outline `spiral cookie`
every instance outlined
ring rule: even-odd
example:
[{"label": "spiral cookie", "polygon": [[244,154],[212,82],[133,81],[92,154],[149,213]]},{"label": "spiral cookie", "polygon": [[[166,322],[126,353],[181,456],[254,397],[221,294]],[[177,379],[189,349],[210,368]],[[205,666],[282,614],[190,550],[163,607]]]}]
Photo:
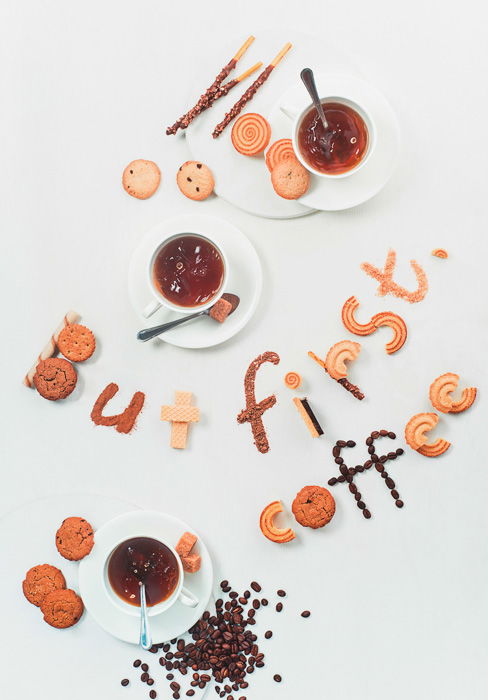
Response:
[{"label": "spiral cookie", "polygon": [[232,129],[231,139],[235,149],[241,154],[250,156],[258,154],[264,151],[269,142],[271,134],[271,128],[268,122],[262,115],[255,113],[247,113],[238,118]]},{"label": "spiral cookie", "polygon": [[266,152],[266,165],[271,173],[277,165],[282,162],[291,159],[296,159],[296,155],[292,145],[292,139],[280,139],[272,144]]},{"label": "spiral cookie", "polygon": [[284,378],[284,382],[287,387],[291,389],[297,389],[300,387],[302,380],[301,376],[298,372],[291,371],[286,374]]}]

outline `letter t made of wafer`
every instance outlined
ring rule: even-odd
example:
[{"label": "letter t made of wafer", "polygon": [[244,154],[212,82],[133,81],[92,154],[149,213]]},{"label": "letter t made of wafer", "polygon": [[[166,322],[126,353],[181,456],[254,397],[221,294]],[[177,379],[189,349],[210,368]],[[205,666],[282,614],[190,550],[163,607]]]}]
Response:
[{"label": "letter t made of wafer", "polygon": [[170,447],[178,449],[182,449],[186,448],[189,423],[194,422],[198,422],[200,418],[200,409],[191,405],[192,392],[175,391],[175,406],[165,405],[161,407],[161,420],[172,422]]}]

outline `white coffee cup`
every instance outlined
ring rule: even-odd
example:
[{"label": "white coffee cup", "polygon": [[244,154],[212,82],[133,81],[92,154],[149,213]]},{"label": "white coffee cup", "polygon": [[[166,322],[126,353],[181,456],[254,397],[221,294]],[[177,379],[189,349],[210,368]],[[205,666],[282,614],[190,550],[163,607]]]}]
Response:
[{"label": "white coffee cup", "polygon": [[[228,264],[226,256],[221,244],[216,238],[205,235],[198,232],[190,231],[176,231],[168,233],[162,238],[152,253],[149,260],[146,274],[153,298],[145,307],[142,312],[144,317],[148,318],[163,306],[173,311],[183,314],[188,314],[198,311],[202,311],[209,308],[221,297],[225,290],[228,276]],[[180,306],[173,303],[164,296],[155,285],[153,278],[153,267],[157,256],[162,247],[175,238],[183,237],[185,236],[194,236],[207,241],[213,245],[218,251],[221,257],[223,264],[223,277],[219,289],[213,297],[203,304],[192,306]]]},{"label": "white coffee cup", "polygon": [[[178,601],[184,605],[193,608],[198,605],[199,599],[183,586],[184,580],[184,572],[180,557],[170,545],[162,540],[157,540],[163,544],[170,550],[175,557],[178,568],[178,581],[176,587],[168,598],[155,605],[147,606],[147,611],[149,616],[153,616],[158,615],[171,607]],[[102,573],[104,588],[108,598],[113,605],[126,614],[139,617],[140,615],[140,606],[130,604],[119,597],[112,587],[108,575],[108,566],[110,558],[117,547],[128,540],[139,537],[147,537],[139,532],[129,536],[126,536],[112,547],[105,558],[105,562]]]},{"label": "white coffee cup", "polygon": [[325,173],[315,169],[308,163],[302,155],[298,142],[298,133],[303,119],[309,110],[313,108],[313,104],[309,103],[304,109],[300,110],[292,106],[280,106],[280,110],[289,118],[293,120],[292,131],[292,140],[293,148],[298,159],[307,170],[319,177],[334,179],[345,178],[355,173],[362,168],[370,157],[376,145],[376,131],[374,123],[369,114],[363,107],[354,101],[345,97],[328,95],[320,98],[321,104],[334,103],[340,103],[356,111],[364,121],[368,132],[368,142],[366,151],[358,164],[349,170],[337,174],[329,173]]}]

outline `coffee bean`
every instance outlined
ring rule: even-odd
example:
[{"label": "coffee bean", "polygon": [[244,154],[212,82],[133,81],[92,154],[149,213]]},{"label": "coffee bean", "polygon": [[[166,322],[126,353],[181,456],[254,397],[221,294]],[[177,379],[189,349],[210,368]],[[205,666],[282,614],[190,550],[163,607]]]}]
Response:
[{"label": "coffee bean", "polygon": [[137,659],[133,662],[133,667],[138,668],[141,664],[141,660]]},{"label": "coffee bean", "polygon": [[149,674],[146,672],[145,672],[141,674],[140,678],[142,682],[146,682],[149,678]]},{"label": "coffee bean", "polygon": [[147,681],[147,685],[150,686],[152,686],[154,684],[154,680],[151,678],[150,677]]},{"label": "coffee bean", "polygon": [[375,450],[374,446],[372,445],[368,447],[368,452],[370,455],[374,454]]},{"label": "coffee bean", "polygon": [[262,590],[260,584],[255,581],[253,581],[250,585],[250,586],[255,592],[259,592]]},{"label": "coffee bean", "polygon": [[260,608],[260,601],[258,599],[254,599],[252,603],[254,610],[256,610]]},{"label": "coffee bean", "polygon": [[264,598],[262,599],[261,600],[261,605],[263,606],[267,606],[268,604],[268,600]]},{"label": "coffee bean", "polygon": [[190,689],[186,692],[186,696],[189,696],[190,697],[194,695],[195,693],[196,692],[192,689]]},{"label": "coffee bean", "polygon": [[337,478],[333,477],[328,480],[328,485],[334,486],[337,482]]},{"label": "coffee bean", "polygon": [[306,618],[310,617],[311,613],[309,612],[311,611],[305,610],[301,613],[301,617]]},{"label": "coffee bean", "polygon": [[141,670],[145,672],[147,672],[149,669],[149,667],[147,663],[143,663],[141,666]]},{"label": "coffee bean", "polygon": [[396,452],[389,452],[387,455],[388,459],[391,460],[395,460],[397,457]]},{"label": "coffee bean", "polygon": [[371,446],[373,444],[373,440],[372,437],[368,437],[366,440],[366,444],[367,446]]},{"label": "coffee bean", "polygon": [[361,500],[361,494],[360,492],[356,492],[355,495],[355,500],[357,501]]},{"label": "coffee bean", "polygon": [[385,437],[388,435],[388,431],[384,429],[383,429],[378,432],[380,432],[380,436]]},{"label": "coffee bean", "polygon": [[383,479],[387,479],[388,478],[388,474],[385,469],[381,472],[381,476]]},{"label": "coffee bean", "polygon": [[353,479],[353,476],[348,474],[345,478],[348,483],[352,483]]},{"label": "coffee bean", "polygon": [[398,491],[392,489],[391,494],[394,499],[398,499],[399,498],[399,494]]},{"label": "coffee bean", "polygon": [[339,465],[343,464],[344,463],[344,459],[341,457],[336,457],[334,460],[335,463]]},{"label": "coffee bean", "polygon": [[348,471],[348,469],[346,465],[342,464],[340,467],[340,471],[342,475],[347,475]]},{"label": "coffee bean", "polygon": [[337,445],[335,446],[334,446],[332,450],[332,454],[334,457],[338,457],[340,454],[340,449]]},{"label": "coffee bean", "polygon": [[164,657],[160,657],[159,659],[159,663],[161,666],[165,666],[166,662],[165,658]]},{"label": "coffee bean", "polygon": [[348,440],[346,443],[347,447],[352,448],[356,446],[356,442],[352,440]]},{"label": "coffee bean", "polygon": [[174,679],[174,675],[172,673],[169,673],[166,675],[166,679],[170,680]]},{"label": "coffee bean", "polygon": [[388,459],[387,455],[382,455],[379,459],[379,460],[381,463],[385,463]]},{"label": "coffee bean", "polygon": [[371,455],[371,459],[373,463],[377,463],[379,461],[379,457],[376,454],[372,454],[374,455]]},{"label": "coffee bean", "polygon": [[366,509],[361,512],[363,512],[363,516],[367,519],[369,519],[371,518],[371,514],[369,510],[367,509]]},{"label": "coffee bean", "polygon": [[283,680],[282,679],[281,675],[277,674],[276,673],[273,677],[274,681],[278,683],[279,683]]},{"label": "coffee bean", "polygon": [[401,500],[399,499],[395,501],[395,505],[399,508],[402,508],[404,504],[405,503]]},{"label": "coffee bean", "polygon": [[372,460],[367,460],[366,462],[365,460],[364,466],[363,464],[364,469],[369,469],[372,465],[373,464]]},{"label": "coffee bean", "polygon": [[269,631],[266,631],[264,636],[265,636],[266,639],[270,639],[271,638],[273,634],[271,630],[267,630]]},{"label": "coffee bean", "polygon": [[129,679],[125,678],[121,680],[121,685],[125,687],[129,685]]},{"label": "coffee bean", "polygon": [[286,592],[282,589],[280,589],[277,591],[277,595],[280,597],[284,597],[286,596]]},{"label": "coffee bean", "polygon": [[394,489],[395,485],[395,484],[394,480],[389,477],[385,481],[386,486],[390,489]]},{"label": "coffee bean", "polygon": [[365,503],[361,500],[357,502],[357,506],[362,510],[364,510],[366,507]]},{"label": "coffee bean", "polygon": [[337,479],[338,482],[343,483],[345,481],[345,477],[344,475],[340,475]]},{"label": "coffee bean", "polygon": [[276,605],[276,610],[277,612],[281,612],[283,609],[283,604],[280,602],[279,601]]},{"label": "coffee bean", "polygon": [[356,467],[356,471],[360,473],[362,473],[364,471],[365,467],[361,465],[357,465]]},{"label": "coffee bean", "polygon": [[389,433],[387,434],[390,439],[396,439],[396,435],[395,433],[390,431],[391,432],[387,432]]},{"label": "coffee bean", "polygon": [[159,649],[159,647],[157,645],[153,645],[149,650],[150,653],[157,653]]},{"label": "coffee bean", "polygon": [[223,580],[222,582],[221,580],[220,586],[222,589],[227,587],[229,585],[229,581],[227,580]]},{"label": "coffee bean", "polygon": [[356,493],[357,489],[356,485],[353,483],[348,485],[350,486],[348,487],[351,493]]},{"label": "coffee bean", "polygon": [[234,591],[232,591],[229,595],[230,598],[232,599],[236,599],[238,597],[238,593]]},{"label": "coffee bean", "polygon": [[375,440],[379,438],[380,434],[378,431],[374,431],[371,433],[371,437]]},{"label": "coffee bean", "polygon": [[350,467],[349,469],[348,467],[348,474],[352,476],[354,476],[356,473],[356,469],[354,467]]},{"label": "coffee bean", "polygon": [[383,464],[379,463],[378,462],[375,466],[375,469],[380,473],[384,471],[384,467]]},{"label": "coffee bean", "polygon": [[397,456],[400,456],[404,454],[404,450],[402,448],[398,448],[396,451]]},{"label": "coffee bean", "polygon": [[346,447],[347,444],[346,441],[342,440],[338,440],[335,445],[341,448]]},{"label": "coffee bean", "polygon": [[151,690],[149,693],[149,697],[153,700],[156,698],[157,698],[157,692],[155,690]]}]

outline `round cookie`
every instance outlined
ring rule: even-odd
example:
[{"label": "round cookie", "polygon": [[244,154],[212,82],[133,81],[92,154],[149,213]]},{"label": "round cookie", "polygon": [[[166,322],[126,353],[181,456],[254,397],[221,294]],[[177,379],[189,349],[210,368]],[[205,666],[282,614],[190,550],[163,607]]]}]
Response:
[{"label": "round cookie", "polygon": [[25,578],[22,584],[23,593],[29,602],[38,607],[40,606],[47,595],[54,591],[58,590],[65,589],[66,585],[65,579],[61,571],[57,568],[48,564],[33,566],[26,574]]},{"label": "round cookie", "polygon": [[94,544],[94,537],[93,528],[87,520],[79,517],[69,517],[64,520],[56,534],[56,546],[60,555],[69,560],[74,561],[80,560],[89,554]]},{"label": "round cookie", "polygon": [[88,359],[94,352],[96,345],[95,338],[91,330],[80,324],[69,324],[63,328],[58,337],[57,345],[59,350],[65,357],[74,362],[82,362]]},{"label": "round cookie", "polygon": [[60,629],[67,628],[77,623],[81,617],[84,607],[82,600],[72,589],[64,589],[54,591],[48,594],[44,599],[40,607],[46,622],[53,627]]},{"label": "round cookie", "polygon": [[146,199],[150,197],[155,193],[159,186],[161,178],[161,174],[157,165],[153,162],[148,160],[138,159],[128,164],[123,173],[122,182],[124,189],[132,196],[139,199]]},{"label": "round cookie", "polygon": [[60,358],[55,358],[51,357],[40,361],[36,368],[36,372],[33,378],[33,382],[40,395],[49,400],[53,401],[65,398],[71,394],[75,387],[77,382],[77,374],[73,365],[67,360]]},{"label": "round cookie", "polygon": [[305,527],[310,527],[314,529],[320,528],[326,525],[333,518],[335,511],[335,501],[332,495],[327,489],[314,485],[303,487],[299,492],[295,498],[292,505],[292,511],[298,523]]},{"label": "round cookie", "polygon": [[177,184],[181,192],[187,197],[196,201],[201,201],[207,198],[213,191],[215,182],[211,170],[203,163],[196,161],[186,161],[179,169],[176,178]]},{"label": "round cookie", "polygon": [[297,199],[307,192],[310,182],[310,177],[309,173],[301,164],[298,160],[288,159],[278,164],[274,168],[271,174],[271,179],[274,190],[280,196],[286,199],[292,200]]}]

